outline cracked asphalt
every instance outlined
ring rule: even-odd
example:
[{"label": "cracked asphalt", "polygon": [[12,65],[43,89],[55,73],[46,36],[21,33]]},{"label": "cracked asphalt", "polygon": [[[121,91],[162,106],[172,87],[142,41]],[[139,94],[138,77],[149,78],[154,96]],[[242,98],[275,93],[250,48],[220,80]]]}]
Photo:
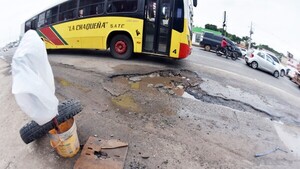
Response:
[{"label": "cracked asphalt", "polygon": [[[299,134],[299,100],[300,92],[295,88],[285,90],[286,86],[293,87],[286,79],[276,79],[266,73],[256,72],[252,74],[253,70],[243,65],[242,61],[233,61],[218,57],[194,47],[194,53],[186,60],[174,60],[140,55],[131,60],[127,61],[112,59],[106,52],[92,51],[68,51],[50,52],[49,59],[54,73],[56,86],[56,94],[60,101],[70,98],[80,99],[84,107],[83,111],[75,117],[76,121],[80,143],[84,144],[90,136],[96,135],[100,138],[106,139],[115,138],[129,143],[129,149],[125,165],[125,169],[154,168],[187,168],[191,169],[206,168],[299,168],[300,164]],[[2,110],[0,117],[3,122],[0,130],[5,137],[1,137],[2,143],[0,147],[3,151],[0,156],[0,168],[72,168],[79,154],[73,158],[69,159],[60,158],[50,146],[48,136],[27,145],[21,142],[18,131],[29,120],[16,104],[11,93],[11,76],[9,70],[9,64],[0,59],[0,69],[1,85],[0,102]],[[257,154],[273,150],[277,146],[289,153],[278,151],[259,158],[253,157]],[[280,84],[272,85],[273,80],[278,80]],[[254,79],[257,73],[261,73],[261,77]],[[240,69],[232,71],[234,65]]]}]

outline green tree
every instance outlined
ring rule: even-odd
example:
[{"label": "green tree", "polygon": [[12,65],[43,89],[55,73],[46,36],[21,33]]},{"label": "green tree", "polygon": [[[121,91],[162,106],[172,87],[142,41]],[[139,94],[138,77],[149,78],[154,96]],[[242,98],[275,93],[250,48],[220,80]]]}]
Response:
[{"label": "green tree", "polygon": [[218,31],[218,29],[216,25],[210,24],[206,24],[205,27],[205,29],[210,29],[211,30]]}]

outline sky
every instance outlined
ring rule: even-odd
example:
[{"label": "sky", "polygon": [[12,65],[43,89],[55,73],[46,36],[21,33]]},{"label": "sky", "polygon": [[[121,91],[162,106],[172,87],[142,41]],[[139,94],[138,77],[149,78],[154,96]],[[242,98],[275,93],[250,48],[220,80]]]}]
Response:
[{"label": "sky", "polygon": [[[300,36],[300,0],[204,0],[198,0],[198,6],[194,10],[194,25],[204,27],[204,25],[208,23],[217,25],[218,27],[222,27],[224,10],[227,12],[227,32],[241,36],[249,36],[249,33],[251,22],[253,23],[253,29],[254,33],[252,37],[254,42],[258,44],[266,44],[278,51],[287,54],[287,50],[300,60],[300,44],[296,44]],[[21,24],[34,15],[52,5],[63,0],[3,0],[0,6],[1,13],[0,18],[1,25],[0,28],[0,48],[9,42],[19,39],[18,38],[21,31]]]}]

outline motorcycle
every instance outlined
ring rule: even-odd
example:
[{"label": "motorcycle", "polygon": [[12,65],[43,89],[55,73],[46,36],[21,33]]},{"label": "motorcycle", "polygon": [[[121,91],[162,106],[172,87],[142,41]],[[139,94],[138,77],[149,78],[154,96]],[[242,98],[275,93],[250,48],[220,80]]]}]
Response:
[{"label": "motorcycle", "polygon": [[231,59],[235,61],[235,59],[236,61],[238,57],[238,53],[237,52],[233,50],[232,46],[229,46],[225,49],[219,46],[218,46],[216,50],[216,55],[221,56],[223,55],[227,57],[226,58],[230,57]]}]

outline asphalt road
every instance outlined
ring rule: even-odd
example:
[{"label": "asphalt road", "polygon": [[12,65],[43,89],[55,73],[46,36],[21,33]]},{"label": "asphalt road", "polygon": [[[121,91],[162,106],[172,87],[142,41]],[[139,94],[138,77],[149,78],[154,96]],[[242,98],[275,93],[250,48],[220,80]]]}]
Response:
[{"label": "asphalt road", "polygon": [[[278,89],[286,92],[297,97],[300,97],[300,90],[298,86],[294,83],[287,78],[289,77],[283,77],[275,78],[270,73],[264,72],[260,70],[256,70],[251,68],[246,65],[244,60],[240,59],[235,61],[230,60],[232,59],[227,59],[223,56],[218,56],[214,53],[205,51],[202,48],[194,46],[192,54],[188,58],[184,60],[180,60],[179,63],[168,59],[153,57],[141,57],[143,58],[135,57],[134,62],[144,63],[165,65],[173,67],[189,67],[190,64],[195,64],[199,66],[203,66],[212,68],[220,72],[229,73],[237,75],[248,78],[249,80],[261,82],[265,84]],[[87,54],[90,56],[94,57],[100,53],[89,51],[74,51],[76,52],[70,51],[59,51],[58,54],[62,52],[63,53],[80,55],[83,54],[83,55]],[[15,50],[11,49],[5,52],[0,51],[0,57],[4,57],[8,62],[11,62],[11,57]],[[105,58],[110,58],[111,56],[106,53],[103,53]]]},{"label": "asphalt road", "polygon": [[299,87],[288,79],[288,77],[279,77],[278,79],[274,77],[270,74],[269,73],[258,70],[253,69],[249,67],[246,65],[244,60],[242,59],[241,59],[234,61],[230,60],[232,59],[227,59],[223,56],[217,56],[215,53],[211,52],[204,51],[202,48],[198,47],[193,47],[193,54],[188,57],[187,61],[190,62],[202,65],[211,67],[218,70],[222,72],[223,71],[229,72],[240,75],[246,77],[247,77],[252,80],[259,81],[273,87],[277,88],[295,96],[300,96],[300,91]]}]

